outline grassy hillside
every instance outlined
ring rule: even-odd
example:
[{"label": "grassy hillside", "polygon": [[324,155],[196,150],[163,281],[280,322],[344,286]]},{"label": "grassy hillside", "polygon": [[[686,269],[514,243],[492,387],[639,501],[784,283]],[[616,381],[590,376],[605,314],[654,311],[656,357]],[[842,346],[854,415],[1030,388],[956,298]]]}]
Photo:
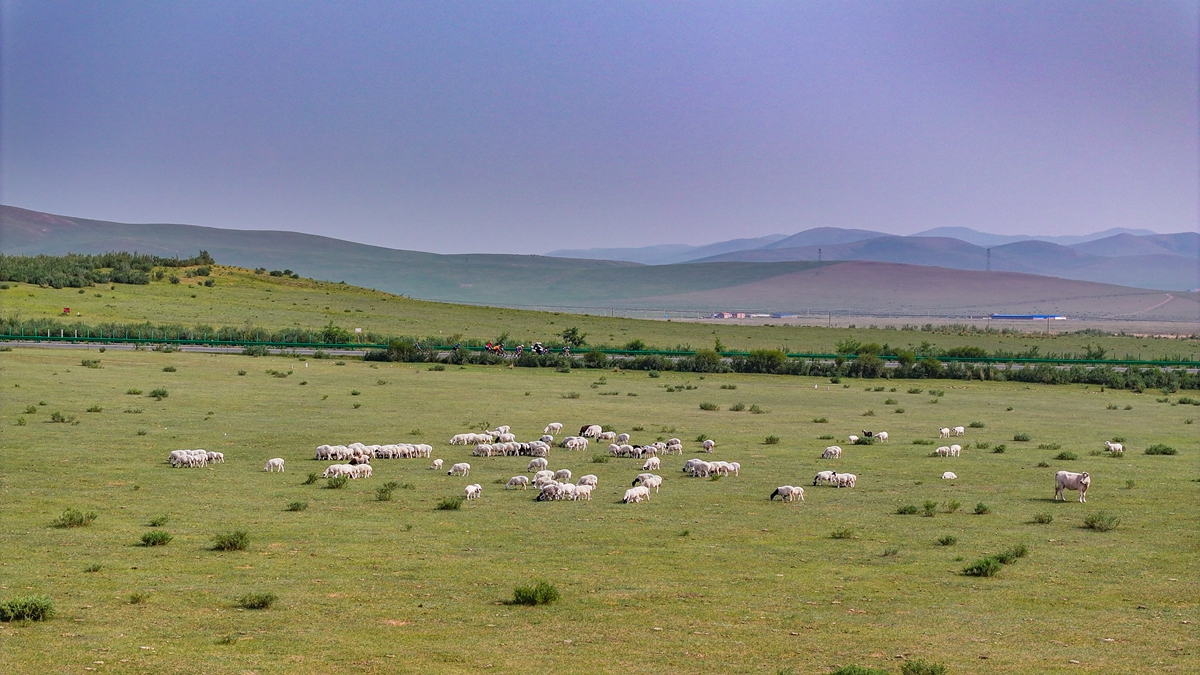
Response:
[{"label": "grassy hillside", "polygon": [[[0,623],[5,672],[310,673],[478,672],[823,674],[842,664],[870,665],[898,675],[903,658],[946,664],[950,673],[1194,673],[1197,556],[1194,428],[1185,424],[1200,408],[1122,391],[1000,383],[938,383],[945,395],[929,394],[927,382],[891,382],[885,391],[800,378],[730,375],[699,377],[470,367],[436,371],[405,365],[174,353],[91,353],[99,368],[80,367],[80,353],[20,348],[1,354],[0,549],[8,552],[0,569],[0,600],[41,593],[55,601],[59,615],[47,623]],[[537,436],[549,421],[607,424],[641,442],[678,435],[688,453],[665,459],[662,491],[638,506],[617,503],[642,463],[628,458],[594,463],[597,452],[552,451],[551,466],[600,477],[592,502],[534,502],[532,491],[504,491],[508,477],[525,473],[526,458],[475,458],[446,439],[481,424],[510,424],[521,439]],[[374,476],[334,490],[304,479],[328,464],[311,459],[317,443],[429,442],[446,462],[470,461],[467,479],[429,470],[429,460],[376,460]],[[714,459],[741,462],[741,474],[716,480],[684,478],[678,467],[697,452],[701,433],[719,441]],[[1089,503],[1051,501],[1055,470],[1090,471]],[[562,598],[548,607],[508,606],[514,587],[542,579],[558,587]],[[1024,544],[1028,552],[990,579],[962,575],[972,561]],[[971,424],[959,458],[929,457],[939,425]],[[225,464],[173,470],[164,460],[179,447],[223,451]],[[814,472],[828,469],[859,474],[853,490],[810,486]],[[483,497],[452,512],[432,508],[470,483],[483,485]],[[213,551],[213,535],[241,528],[249,534],[247,551]],[[69,507],[98,515],[88,527],[61,530],[50,524]],[[843,439],[865,427],[890,431],[888,445],[850,446]],[[1117,516],[1121,526],[1105,533],[1082,528],[1086,518],[1102,510]],[[246,593],[273,593],[279,599],[267,610],[242,610],[237,600]],[[782,484],[805,486],[804,502],[767,501]],[[1126,438],[1126,457],[1092,456],[1116,434]],[[141,537],[152,529],[174,535],[166,546],[142,547]],[[846,449],[841,460],[819,460],[822,448],[838,441]],[[900,507],[928,502],[932,516],[896,514]],[[1155,442],[1178,448],[1178,456],[1142,455]],[[170,394],[161,401],[126,391],[162,387]],[[261,471],[271,456],[286,459],[286,473]],[[397,482],[391,501],[377,501],[376,489]],[[739,402],[766,412],[730,411]]]},{"label": "grassy hillside", "polygon": [[915,348],[925,341],[936,347],[977,346],[992,351],[1000,349],[1021,353],[1035,346],[1043,353],[1084,352],[1089,344],[1101,344],[1112,357],[1159,358],[1164,356],[1193,358],[1200,353],[1200,341],[1112,336],[975,333],[963,334],[909,330],[830,328],[790,326],[738,326],[606,318],[426,302],[343,284],[273,277],[238,268],[218,266],[213,270],[214,287],[204,287],[201,278],[182,278],[180,285],[158,280],[143,286],[121,284],[84,289],[55,289],[15,283],[0,292],[0,302],[6,314],[27,317],[58,317],[65,305],[83,316],[73,318],[92,325],[108,322],[149,322],[160,324],[318,328],[332,322],[341,327],[394,335],[441,336],[450,342],[455,335],[489,341],[507,333],[511,344],[547,339],[574,325],[587,335],[588,343],[620,346],[637,339],[657,348],[712,347],[718,338],[729,349],[782,348],[786,351],[828,353],[844,338]]}]

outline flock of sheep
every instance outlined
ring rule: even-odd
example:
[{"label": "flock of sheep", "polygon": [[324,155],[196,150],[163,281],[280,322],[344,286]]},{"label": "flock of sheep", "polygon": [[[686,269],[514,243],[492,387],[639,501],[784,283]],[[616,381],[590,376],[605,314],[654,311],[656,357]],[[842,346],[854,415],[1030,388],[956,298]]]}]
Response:
[{"label": "flock of sheep", "polygon": [[176,450],[169,453],[168,462],[175,468],[194,468],[203,467],[213,463],[224,463],[224,457],[223,453],[206,451],[202,449],[195,449],[193,450]]}]

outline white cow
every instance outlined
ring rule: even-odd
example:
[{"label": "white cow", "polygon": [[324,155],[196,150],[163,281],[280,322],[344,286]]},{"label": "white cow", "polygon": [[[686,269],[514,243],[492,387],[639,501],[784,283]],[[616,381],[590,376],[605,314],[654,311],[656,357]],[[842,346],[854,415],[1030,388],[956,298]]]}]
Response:
[{"label": "white cow", "polygon": [[784,502],[795,501],[798,497],[802,502],[804,499],[804,490],[800,487],[786,485],[778,487],[770,496],[770,499],[773,500],[775,496],[780,496]]},{"label": "white cow", "polygon": [[455,463],[448,472],[448,475],[453,475],[458,474],[464,476],[468,475],[471,468],[470,463]]},{"label": "white cow", "polygon": [[1066,502],[1064,490],[1077,490],[1079,493],[1079,502],[1086,502],[1086,493],[1090,483],[1090,477],[1088,472],[1077,473],[1065,471],[1060,471],[1056,473],[1056,483],[1055,500],[1061,498]]},{"label": "white cow", "polygon": [[263,470],[269,472],[284,472],[284,466],[285,462],[283,458],[273,458],[268,460]]},{"label": "white cow", "polygon": [[958,478],[956,474],[952,472],[948,471],[942,474],[942,480],[954,480]]}]

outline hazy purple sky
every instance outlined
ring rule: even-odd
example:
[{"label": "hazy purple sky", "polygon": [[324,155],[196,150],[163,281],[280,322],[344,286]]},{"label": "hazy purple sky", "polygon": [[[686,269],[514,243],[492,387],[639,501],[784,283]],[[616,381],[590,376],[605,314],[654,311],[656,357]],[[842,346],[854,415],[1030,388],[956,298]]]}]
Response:
[{"label": "hazy purple sky", "polygon": [[1198,2],[1122,2],[613,2],[81,2],[0,0],[3,24],[0,81],[0,202],[37,210],[126,222],[177,222],[235,228],[298,230],[394,247],[438,251],[542,252],[563,247],[696,243],[829,226],[875,229],[904,234],[939,226],[964,226],[1001,233],[1078,234],[1120,226],[1168,232],[1199,229]]}]

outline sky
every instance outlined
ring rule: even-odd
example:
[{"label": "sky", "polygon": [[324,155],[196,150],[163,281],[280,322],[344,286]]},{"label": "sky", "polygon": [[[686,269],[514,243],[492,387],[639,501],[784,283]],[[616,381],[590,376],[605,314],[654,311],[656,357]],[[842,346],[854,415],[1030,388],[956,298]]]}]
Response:
[{"label": "sky", "polygon": [[1123,226],[1171,232],[1200,230],[1200,3],[1075,1],[743,2],[253,2],[0,0],[0,203],[59,214],[125,222],[173,222],[229,228],[293,230],[397,248],[444,252],[542,253],[553,249],[709,242],[832,226],[907,234],[936,227],[961,226],[1004,234],[1071,235]]}]

